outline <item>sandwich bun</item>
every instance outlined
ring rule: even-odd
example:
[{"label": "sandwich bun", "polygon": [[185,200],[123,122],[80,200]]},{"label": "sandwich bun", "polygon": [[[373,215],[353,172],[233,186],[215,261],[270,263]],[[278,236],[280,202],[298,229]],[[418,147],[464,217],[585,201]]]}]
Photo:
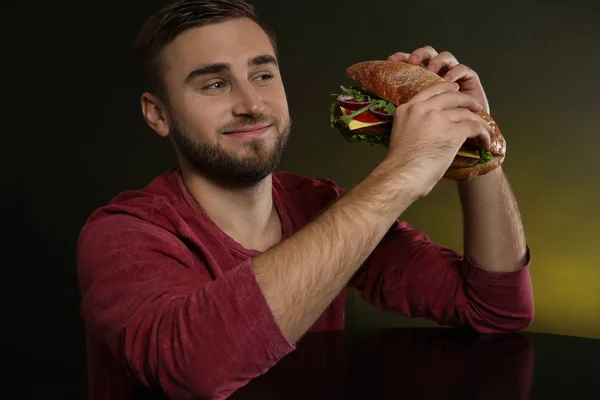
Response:
[{"label": "sandwich bun", "polygon": [[[384,60],[358,62],[345,69],[345,74],[364,88],[382,99],[399,106],[407,102],[418,93],[431,86],[444,81],[439,75],[420,66],[403,62]],[[506,147],[506,142],[498,126],[491,116],[485,111],[476,112],[492,127],[490,152],[493,158],[487,163],[483,164],[476,159],[458,155],[443,177],[453,180],[469,180],[476,176],[486,174],[501,165],[505,159]],[[391,130],[391,124],[363,127],[362,134],[380,135],[385,133],[389,134]]]}]

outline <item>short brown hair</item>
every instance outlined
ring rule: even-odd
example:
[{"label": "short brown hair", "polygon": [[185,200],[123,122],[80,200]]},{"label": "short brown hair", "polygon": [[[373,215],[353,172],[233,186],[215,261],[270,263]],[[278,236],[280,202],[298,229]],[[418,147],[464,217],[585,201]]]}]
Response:
[{"label": "short brown hair", "polygon": [[275,33],[262,21],[258,17],[253,6],[243,0],[179,0],[157,12],[145,22],[140,31],[135,46],[136,58],[148,90],[166,102],[168,95],[163,78],[164,67],[162,60],[162,53],[165,47],[178,37],[182,33],[189,29],[238,18],[248,18],[258,24],[268,36],[276,53],[277,53]]}]

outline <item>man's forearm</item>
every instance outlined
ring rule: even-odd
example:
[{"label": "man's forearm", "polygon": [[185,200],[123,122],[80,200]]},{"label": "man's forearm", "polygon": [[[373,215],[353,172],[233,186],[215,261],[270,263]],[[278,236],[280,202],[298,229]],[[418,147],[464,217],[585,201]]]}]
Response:
[{"label": "man's forearm", "polygon": [[526,253],[526,243],[521,219],[517,203],[509,184],[500,166],[495,170],[485,175],[477,177],[470,181],[458,183],[464,222],[464,250],[467,256],[478,265],[487,270],[494,271],[514,271],[524,266]]},{"label": "man's forearm", "polygon": [[299,339],[338,294],[380,241],[400,214],[418,197],[411,194],[409,180],[394,172],[394,166],[382,164],[367,178],[347,193],[311,223],[291,237],[253,259],[253,267],[257,280],[276,319],[285,335],[293,342]]}]

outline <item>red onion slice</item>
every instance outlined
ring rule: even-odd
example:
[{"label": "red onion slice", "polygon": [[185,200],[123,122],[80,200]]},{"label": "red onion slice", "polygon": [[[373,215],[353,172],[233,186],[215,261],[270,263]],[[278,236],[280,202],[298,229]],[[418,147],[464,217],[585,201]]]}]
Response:
[{"label": "red onion slice", "polygon": [[370,104],[370,102],[357,102],[354,98],[354,96],[349,94],[343,94],[338,96],[337,101],[337,102],[340,106],[349,110],[355,111],[365,107],[366,106]]},{"label": "red onion slice", "polygon": [[393,119],[393,116],[382,110],[371,107],[370,109],[371,113],[381,120],[388,121]]}]

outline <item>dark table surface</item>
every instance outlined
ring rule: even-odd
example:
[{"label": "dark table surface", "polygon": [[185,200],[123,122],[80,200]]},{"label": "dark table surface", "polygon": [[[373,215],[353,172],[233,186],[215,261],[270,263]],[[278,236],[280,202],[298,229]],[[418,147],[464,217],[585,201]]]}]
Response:
[{"label": "dark table surface", "polygon": [[600,340],[526,332],[498,335],[480,335],[470,331],[440,328],[395,328],[373,331],[313,333],[305,336],[297,345],[297,349],[265,374],[234,393],[231,399],[470,399],[600,399]]}]

